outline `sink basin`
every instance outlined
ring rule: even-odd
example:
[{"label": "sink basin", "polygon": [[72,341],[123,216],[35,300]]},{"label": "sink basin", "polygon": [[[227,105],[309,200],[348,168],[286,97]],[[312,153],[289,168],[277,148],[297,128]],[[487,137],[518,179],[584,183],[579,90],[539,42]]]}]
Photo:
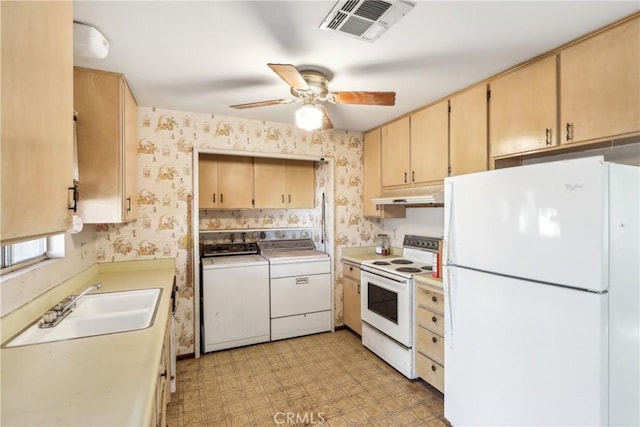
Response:
[{"label": "sink basin", "polygon": [[161,292],[159,288],[86,295],[80,299],[72,312],[55,327],[47,328],[39,328],[39,320],[5,345],[7,347],[12,347],[79,338],[144,329],[152,325]]},{"label": "sink basin", "polygon": [[93,316],[105,314],[110,314],[144,309],[154,311],[160,292],[159,288],[147,289],[128,291],[103,293],[97,294],[90,294],[83,296],[77,304],[73,312],[77,316]]}]

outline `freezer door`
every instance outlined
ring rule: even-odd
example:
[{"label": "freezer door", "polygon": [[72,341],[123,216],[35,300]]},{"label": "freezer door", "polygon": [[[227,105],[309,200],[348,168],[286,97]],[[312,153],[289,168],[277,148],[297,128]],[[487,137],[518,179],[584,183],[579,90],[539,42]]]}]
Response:
[{"label": "freezer door", "polygon": [[470,425],[481,426],[569,426],[608,425],[607,345],[606,329],[608,295],[537,283],[453,267],[445,267],[445,417],[455,426]]},{"label": "freezer door", "polygon": [[528,279],[595,290],[607,289],[608,282],[606,238],[608,234],[606,217],[608,166],[600,156],[566,161],[529,165],[449,178],[445,179],[445,240],[444,263]]}]

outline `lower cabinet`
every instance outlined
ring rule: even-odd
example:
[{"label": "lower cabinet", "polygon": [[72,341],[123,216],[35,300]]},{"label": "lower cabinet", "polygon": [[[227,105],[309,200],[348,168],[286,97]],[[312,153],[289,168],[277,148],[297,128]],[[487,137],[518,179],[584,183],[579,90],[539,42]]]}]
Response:
[{"label": "lower cabinet", "polygon": [[154,426],[163,427],[167,425],[166,410],[168,404],[171,400],[170,373],[171,367],[170,340],[172,339],[171,332],[171,316],[170,314],[165,330],[165,335],[162,353],[159,364],[158,373],[159,377],[156,386],[156,397],[154,414],[151,425]]},{"label": "lower cabinet", "polygon": [[343,267],[343,308],[344,324],[352,330],[362,336],[361,304],[360,287],[360,266],[344,262]]},{"label": "lower cabinet", "polygon": [[416,281],[416,369],[418,376],[440,391],[444,393],[444,296],[442,290],[436,285],[432,286]]}]

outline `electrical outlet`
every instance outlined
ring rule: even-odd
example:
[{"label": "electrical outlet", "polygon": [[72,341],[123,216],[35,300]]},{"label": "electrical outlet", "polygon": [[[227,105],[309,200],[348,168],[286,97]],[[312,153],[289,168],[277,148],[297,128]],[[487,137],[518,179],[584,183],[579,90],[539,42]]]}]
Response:
[{"label": "electrical outlet", "polygon": [[87,257],[87,243],[83,243],[82,245],[81,243],[81,258],[84,259]]}]

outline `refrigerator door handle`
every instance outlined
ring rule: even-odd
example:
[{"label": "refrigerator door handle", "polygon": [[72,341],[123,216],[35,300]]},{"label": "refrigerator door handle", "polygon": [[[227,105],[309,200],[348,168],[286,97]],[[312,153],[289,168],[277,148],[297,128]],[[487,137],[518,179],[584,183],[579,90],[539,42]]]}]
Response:
[{"label": "refrigerator door handle", "polygon": [[453,212],[454,208],[453,201],[453,195],[454,187],[453,182],[445,182],[446,188],[445,194],[446,196],[445,204],[448,208],[449,218],[448,216],[448,221],[445,222],[445,237],[443,244],[444,244],[444,264],[449,265],[451,260],[450,253],[451,239],[453,224]]},{"label": "refrigerator door handle", "polygon": [[[446,284],[447,282],[446,291],[447,295],[446,296],[447,310],[445,310],[445,341],[449,348],[453,348],[453,316],[452,291],[451,268],[447,266],[446,271]],[[449,316],[446,316],[447,312]],[[448,323],[448,329],[447,326],[447,321]]]}]

